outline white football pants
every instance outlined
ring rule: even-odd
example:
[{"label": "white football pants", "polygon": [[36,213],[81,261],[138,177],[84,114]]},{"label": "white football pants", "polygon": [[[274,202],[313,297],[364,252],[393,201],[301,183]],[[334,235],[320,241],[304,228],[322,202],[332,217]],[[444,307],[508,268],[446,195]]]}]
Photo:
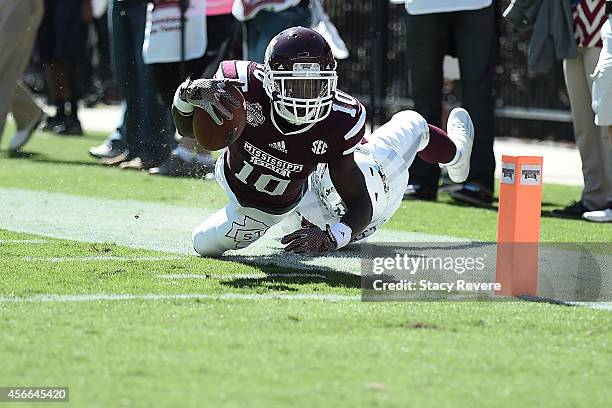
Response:
[{"label": "white football pants", "polygon": [[273,215],[254,208],[241,206],[229,186],[224,174],[224,153],[217,159],[215,170],[215,176],[218,183],[222,186],[226,193],[229,201],[226,206],[210,216],[193,230],[192,239],[194,249],[199,255],[209,257],[217,257],[228,250],[245,248],[263,236],[270,227],[278,223],[290,215],[293,211],[280,215]]},{"label": "white football pants", "polygon": [[[226,206],[212,215],[194,229],[192,236],[193,245],[196,252],[202,256],[214,257],[219,256],[227,250],[244,248],[263,236],[270,227],[286,219],[291,218],[286,227],[289,232],[300,227],[301,216],[323,228],[328,224],[336,223],[338,218],[333,218],[320,201],[311,177],[308,191],[298,206],[293,210],[281,215],[273,215],[254,208],[242,207],[229,187],[224,174],[224,153],[217,161],[215,171],[216,180],[225,190],[229,201]],[[391,120],[367,137],[368,142],[361,147],[370,150],[383,168],[388,178],[390,193],[386,208],[378,209],[383,216],[373,221],[363,233],[360,239],[370,235],[396,212],[400,205],[408,182],[408,169],[418,152],[425,148],[429,141],[429,129],[424,117],[413,111],[403,111],[394,115]],[[358,152],[354,157],[359,158]],[[299,212],[300,216],[294,216]]]},{"label": "white football pants", "polygon": [[[417,153],[425,148],[429,142],[429,128],[425,119],[416,112],[408,110],[396,113],[390,120],[367,137],[368,143],[359,147],[355,154],[356,162],[360,159],[359,149],[365,149],[370,150],[383,169],[389,184],[389,197],[383,209],[374,208],[373,214],[382,214],[370,224],[359,239],[370,235],[385,222],[389,220],[400,206],[408,183],[408,169],[414,160]],[[318,197],[316,181],[311,176],[309,189],[291,218],[291,225],[287,226],[287,230],[296,228],[302,216],[311,222],[323,228],[328,224],[332,224],[340,220],[328,211]]]}]

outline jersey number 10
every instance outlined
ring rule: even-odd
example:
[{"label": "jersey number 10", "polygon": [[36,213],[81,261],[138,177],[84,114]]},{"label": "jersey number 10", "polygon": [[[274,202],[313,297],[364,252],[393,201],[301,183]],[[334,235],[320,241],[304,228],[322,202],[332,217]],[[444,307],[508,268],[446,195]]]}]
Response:
[{"label": "jersey number 10", "polygon": [[[259,192],[268,194],[272,196],[278,196],[283,194],[290,182],[290,180],[283,179],[267,174],[261,174],[254,184],[255,189]],[[335,101],[332,105],[332,110],[342,112],[351,115],[351,117],[355,117],[358,110],[359,102],[351,96],[337,90],[335,97]],[[248,162],[244,161],[244,165],[240,172],[234,175],[243,183],[247,184],[247,180],[255,168]]]},{"label": "jersey number 10", "polygon": [[[284,180],[268,174],[261,174],[254,184],[255,189],[260,192],[275,196],[282,195],[289,184],[291,180]],[[242,182],[246,184],[248,178],[254,169],[250,163],[244,161],[244,166],[239,173],[234,175]],[[276,186],[271,190],[269,189],[271,182],[275,182]]]}]

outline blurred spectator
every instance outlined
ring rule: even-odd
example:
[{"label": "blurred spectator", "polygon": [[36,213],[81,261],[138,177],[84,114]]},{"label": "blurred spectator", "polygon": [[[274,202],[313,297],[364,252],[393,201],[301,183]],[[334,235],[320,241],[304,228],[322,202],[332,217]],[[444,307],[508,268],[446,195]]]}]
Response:
[{"label": "blurred spectator", "polygon": [[[596,114],[595,119],[595,124],[599,126],[607,127],[609,141],[608,150],[609,164],[612,164],[612,1],[608,1],[608,19],[601,31],[603,46],[597,66],[594,74],[592,107]],[[601,222],[612,222],[612,196],[608,196],[608,200],[606,208],[598,211],[585,212],[582,217],[590,221]],[[612,166],[608,166],[608,180],[612,182]]]},{"label": "blurred spectator", "polygon": [[232,12],[235,18],[246,23],[246,45],[244,58],[253,61],[263,63],[265,50],[271,39],[277,34],[285,29],[295,26],[311,27],[312,15],[309,5],[309,0],[234,0]]},{"label": "blurred spectator", "polygon": [[[122,124],[103,146],[90,150],[91,155],[103,157],[101,162],[108,165],[119,165],[123,168],[132,169],[148,169],[159,165],[167,155],[171,148],[171,118],[159,99],[156,85],[149,68],[144,62],[142,54],[147,10],[147,3],[143,0],[111,0],[109,6],[111,45],[111,52],[115,77],[125,97],[125,111]],[[123,149],[121,154],[115,154]]]},{"label": "blurred spectator", "polygon": [[311,28],[312,28],[324,37],[332,49],[333,54],[335,59],[340,60],[347,59],[350,54],[348,49],[344,41],[322,5],[320,0],[310,0],[311,16]]},{"label": "blurred spectator", "polygon": [[111,64],[108,12],[108,0],[89,0],[91,4],[92,23],[90,29],[90,40],[87,54],[84,57],[84,62],[91,66],[88,73],[90,75],[84,79],[89,85],[87,90],[88,94],[83,98],[86,105],[91,107],[100,102],[110,105],[121,103],[121,95],[113,76]]},{"label": "blurred spectator", "polygon": [[[100,55],[100,66],[101,78],[103,78],[105,91],[110,90],[111,95],[105,95],[103,98],[104,102],[108,103],[108,98],[115,100],[114,89],[116,82],[113,73],[113,60],[111,57],[111,40],[110,35],[112,23],[110,2],[111,0],[92,0],[92,6],[95,24],[98,35],[98,47]],[[104,163],[113,164],[127,157],[127,141],[125,137],[125,125],[126,105],[124,100],[123,104],[123,111],[120,122],[114,132],[110,134],[102,145],[90,148],[89,153],[94,157],[103,160]],[[100,10],[101,5],[105,5],[105,10]],[[121,95],[118,99],[122,100]],[[108,71],[106,68],[108,64]]]},{"label": "blurred spectator", "polygon": [[[180,2],[175,0],[156,0],[151,13],[145,49],[145,61],[149,64],[167,110],[171,109],[175,92],[187,75],[196,78],[212,76],[221,60],[225,58],[231,41],[234,37],[237,26],[236,21],[231,14],[232,0],[191,0],[185,12],[185,27],[180,27]],[[160,166],[150,169],[150,174],[174,176],[202,176],[213,169],[215,161],[210,153],[199,148],[194,138],[186,137],[180,140],[179,145]],[[185,31],[185,49],[184,64],[182,64],[180,29]],[[185,72],[181,73],[181,67]]]},{"label": "blurred spectator", "polygon": [[125,128],[126,110],[127,110],[125,100],[122,104],[122,112],[120,121],[116,128],[106,139],[101,145],[90,148],[89,151],[90,155],[100,160],[101,163],[107,165],[116,165],[126,160],[129,153],[127,145],[127,140],[125,136],[126,132]]},{"label": "blurred spectator", "polygon": [[[471,160],[470,175],[461,189],[452,193],[454,200],[478,206],[491,206],[494,183],[495,160],[493,151],[494,127],[493,76],[496,61],[498,36],[496,20],[496,8],[492,0],[409,0],[405,2],[406,18],[407,59],[409,68],[410,93],[415,103],[414,110],[423,115],[430,124],[441,126],[443,74],[443,61],[446,54],[458,56],[461,74],[461,105],[469,111],[475,126],[475,137]],[[440,173],[439,166],[427,163],[417,158],[410,169],[411,197],[426,200],[436,200]]]},{"label": "blurred spectator", "polygon": [[592,93],[593,80],[592,75],[599,59],[602,43],[600,31],[606,20],[605,9],[605,0],[572,0],[574,4],[573,9],[573,30],[578,52],[576,58],[564,60],[564,74],[570,100],[576,143],[581,156],[584,187],[580,201],[574,202],[563,209],[552,211],[555,216],[581,218],[585,212],[604,209],[612,199],[612,178],[609,170],[611,166],[606,129],[595,125],[595,114],[592,108]]},{"label": "blurred spectator", "polygon": [[558,61],[577,58],[577,46],[574,33],[574,19],[571,0],[536,2],[532,0],[513,0],[504,12],[503,16],[509,20],[513,28],[523,33],[530,33],[530,40],[528,52],[528,68],[531,73],[542,74],[549,74]]},{"label": "blurred spectator", "polygon": [[82,130],[78,115],[78,103],[82,90],[79,71],[81,59],[85,52],[85,48],[89,23],[91,16],[89,1],[81,0],[45,0],[45,12],[39,33],[39,47],[41,59],[45,69],[49,99],[56,106],[56,115],[47,119],[44,129],[60,134],[81,135]]},{"label": "blurred spectator", "polygon": [[18,1],[0,1],[0,53],[0,139],[3,133],[7,114],[12,111],[17,127],[17,132],[11,141],[8,151],[17,151],[27,142],[41,121],[44,117],[42,110],[35,102],[30,93],[19,80],[29,60],[36,37],[37,30],[43,16],[44,8],[43,0],[20,0]]}]

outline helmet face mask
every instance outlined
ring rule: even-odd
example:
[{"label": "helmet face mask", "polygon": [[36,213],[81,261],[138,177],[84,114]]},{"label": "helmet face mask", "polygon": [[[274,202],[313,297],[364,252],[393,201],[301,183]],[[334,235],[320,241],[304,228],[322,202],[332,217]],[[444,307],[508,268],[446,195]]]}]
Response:
[{"label": "helmet face mask", "polygon": [[291,123],[298,125],[312,123],[322,120],[330,113],[334,95],[332,91],[336,89],[337,77],[336,73],[317,70],[307,71],[296,70],[294,66],[292,71],[271,71],[266,72],[267,85],[270,87],[266,89],[272,98],[275,111],[282,117]]},{"label": "helmet face mask", "polygon": [[317,33],[313,30],[301,27],[294,27],[280,33],[271,41],[266,51],[264,66],[264,87],[268,96],[272,99],[274,109],[278,115],[293,124],[299,125],[314,123],[322,120],[329,115],[337,84],[336,62],[326,41]]}]

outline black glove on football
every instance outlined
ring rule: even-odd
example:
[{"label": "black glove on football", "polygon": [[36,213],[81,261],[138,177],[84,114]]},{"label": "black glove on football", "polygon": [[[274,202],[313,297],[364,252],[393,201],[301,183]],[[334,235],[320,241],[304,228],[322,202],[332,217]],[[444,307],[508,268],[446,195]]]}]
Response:
[{"label": "black glove on football", "polygon": [[235,107],[240,107],[240,102],[236,98],[224,89],[226,84],[234,85],[239,87],[244,85],[241,81],[234,79],[202,79],[192,80],[189,78],[179,87],[179,97],[184,101],[192,105],[205,110],[211,117],[217,125],[221,125],[222,121],[216,114],[215,109],[226,119],[231,120],[234,116],[229,110],[225,108],[221,102],[221,98]]},{"label": "black glove on football", "polygon": [[286,245],[285,251],[297,253],[323,253],[335,250],[337,246],[335,240],[330,231],[329,225],[327,226],[325,231],[303,218],[302,221],[302,228],[283,237],[281,241],[282,244]]}]

